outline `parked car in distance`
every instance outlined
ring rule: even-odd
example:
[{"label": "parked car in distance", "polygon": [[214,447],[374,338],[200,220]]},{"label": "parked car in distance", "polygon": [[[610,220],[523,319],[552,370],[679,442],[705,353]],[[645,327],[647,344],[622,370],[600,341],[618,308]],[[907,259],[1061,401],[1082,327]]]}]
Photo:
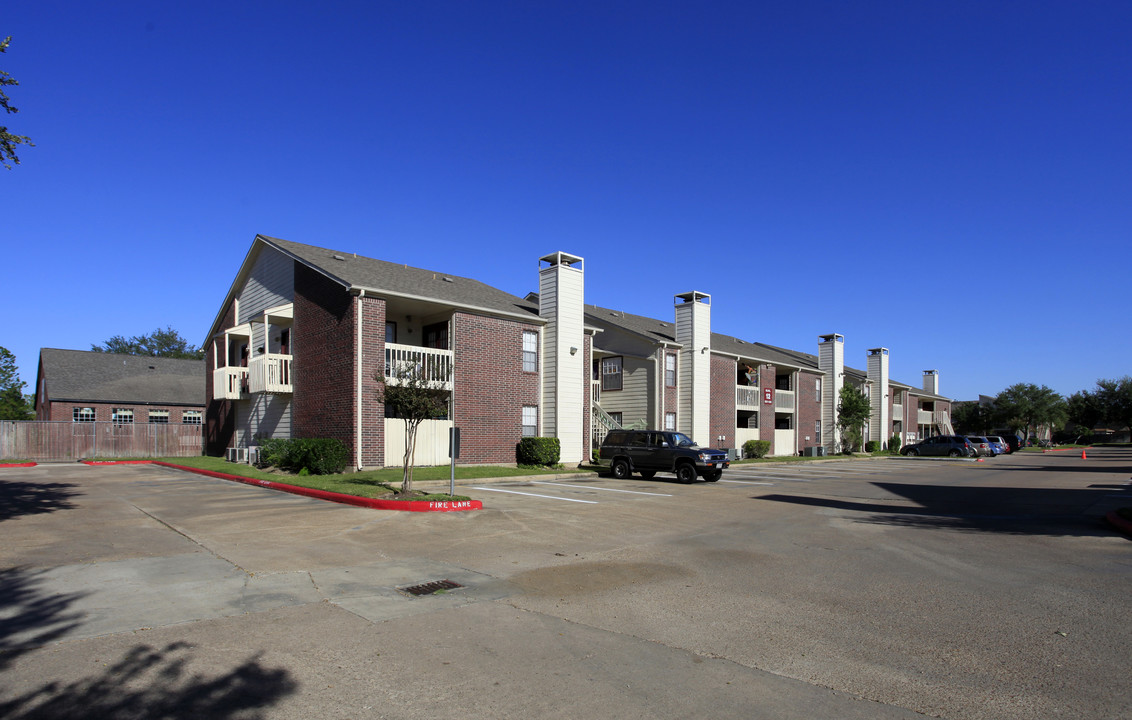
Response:
[{"label": "parked car in distance", "polygon": [[988,438],[981,436],[966,436],[968,440],[975,449],[978,456],[983,457],[992,457],[996,454]]},{"label": "parked car in distance", "polygon": [[929,438],[917,443],[907,445],[901,448],[901,454],[907,456],[921,456],[975,457],[977,452],[966,436],[944,435]]},{"label": "parked car in distance", "polygon": [[997,436],[1002,438],[1007,445],[1009,454],[1017,451],[1024,445],[1021,437],[1015,434],[1006,434],[1008,435]]},{"label": "parked car in distance", "polygon": [[639,472],[645,478],[651,478],[658,472],[674,472],[681,483],[690,484],[699,476],[710,482],[718,481],[729,464],[727,452],[709,448],[701,448],[687,436],[679,432],[650,430],[621,430],[610,430],[601,444],[597,464],[608,467],[611,475],[619,479],[629,478],[633,472]]},{"label": "parked car in distance", "polygon": [[987,436],[988,441],[990,441],[993,450],[996,456],[1002,454],[1006,454],[1010,452],[1009,447],[1004,439],[999,436]]}]

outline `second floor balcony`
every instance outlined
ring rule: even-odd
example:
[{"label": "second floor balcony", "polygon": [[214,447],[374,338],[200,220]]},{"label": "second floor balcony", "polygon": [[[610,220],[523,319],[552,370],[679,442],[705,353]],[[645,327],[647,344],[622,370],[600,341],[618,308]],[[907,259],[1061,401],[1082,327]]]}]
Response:
[{"label": "second floor balcony", "polygon": [[293,393],[292,374],[292,355],[268,353],[252,358],[247,369],[248,373],[248,386],[251,393]]},{"label": "second floor balcony", "polygon": [[219,367],[214,371],[213,380],[213,394],[215,399],[232,400],[240,399],[247,390],[248,376],[248,369],[244,367],[230,367]]},{"label": "second floor balcony", "polygon": [[444,390],[453,390],[453,351],[392,343],[386,343],[385,348],[384,374],[386,383],[393,385],[401,384],[405,378],[414,373],[418,373],[425,380]]},{"label": "second floor balcony", "polygon": [[737,409],[748,410],[757,410],[759,407],[761,393],[761,389],[757,386],[745,385],[736,385],[736,405]]}]

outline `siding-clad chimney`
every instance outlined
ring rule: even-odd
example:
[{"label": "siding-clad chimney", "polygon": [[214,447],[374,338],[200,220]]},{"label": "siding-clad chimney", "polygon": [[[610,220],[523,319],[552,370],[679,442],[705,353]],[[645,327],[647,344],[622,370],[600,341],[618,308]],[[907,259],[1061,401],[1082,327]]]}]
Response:
[{"label": "siding-clad chimney", "polygon": [[840,448],[840,432],[837,426],[838,415],[837,410],[841,390],[844,384],[844,337],[839,334],[820,335],[819,352],[819,369],[826,373],[822,395],[822,442],[827,454],[836,453]]},{"label": "siding-clad chimney", "polygon": [[880,442],[885,447],[891,435],[891,428],[889,416],[889,352],[887,348],[880,347],[868,350],[867,365],[867,376],[873,387],[872,393],[870,398],[871,414],[869,422],[871,439]]},{"label": "siding-clad chimney", "polygon": [[539,315],[548,321],[544,329],[540,365],[542,392],[541,409],[542,435],[560,438],[562,464],[578,464],[585,458],[588,444],[584,435],[584,399],[582,391],[586,377],[583,322],[584,288],[583,258],[562,252],[557,252],[540,258],[539,285]]},{"label": "siding-clad chimney", "polygon": [[923,390],[934,395],[939,395],[939,376],[938,371],[933,369],[934,370],[923,370]]},{"label": "siding-clad chimney", "polygon": [[683,346],[679,355],[677,429],[705,447],[711,446],[710,427],[710,363],[711,359],[710,294],[693,291],[675,295],[675,340]]}]

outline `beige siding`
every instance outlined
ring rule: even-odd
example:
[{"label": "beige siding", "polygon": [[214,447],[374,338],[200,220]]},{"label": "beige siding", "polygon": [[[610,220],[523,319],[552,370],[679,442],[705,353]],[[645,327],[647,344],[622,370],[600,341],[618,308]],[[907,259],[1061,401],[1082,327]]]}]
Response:
[{"label": "beige siding", "polygon": [[655,363],[651,358],[626,357],[623,360],[623,389],[619,391],[604,391],[601,396],[601,407],[608,412],[621,412],[623,424],[627,426],[643,421],[649,427],[658,427],[662,425],[662,419],[656,418],[654,401]]}]

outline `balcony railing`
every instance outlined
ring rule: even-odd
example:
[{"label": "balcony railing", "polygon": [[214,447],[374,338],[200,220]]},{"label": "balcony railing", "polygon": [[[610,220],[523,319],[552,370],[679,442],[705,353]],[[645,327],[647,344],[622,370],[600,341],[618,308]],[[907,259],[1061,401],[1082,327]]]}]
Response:
[{"label": "balcony railing", "polygon": [[793,412],[795,408],[795,392],[791,390],[787,390],[775,389],[775,411]]},{"label": "balcony railing", "polygon": [[249,363],[248,373],[250,393],[293,393],[291,369],[292,355],[270,354],[253,357]]},{"label": "balcony railing", "polygon": [[736,407],[742,409],[758,409],[760,400],[760,390],[758,387],[745,385],[736,385]]},{"label": "balcony railing", "polygon": [[247,386],[248,368],[242,367],[222,367],[214,370],[213,385],[213,391],[215,399],[233,400],[240,399]]},{"label": "balcony railing", "polygon": [[601,394],[601,380],[591,380],[591,397],[592,405],[596,406],[596,405],[600,404]]},{"label": "balcony railing", "polygon": [[922,410],[917,409],[917,425],[934,425],[933,413],[932,411]]},{"label": "balcony railing", "polygon": [[419,372],[421,377],[443,389],[452,390],[453,352],[449,350],[437,349],[390,343],[385,344],[385,376],[387,384],[398,385],[410,373]]},{"label": "balcony railing", "polygon": [[902,404],[893,404],[892,409],[892,418],[895,420],[903,420],[904,416],[904,409]]}]

